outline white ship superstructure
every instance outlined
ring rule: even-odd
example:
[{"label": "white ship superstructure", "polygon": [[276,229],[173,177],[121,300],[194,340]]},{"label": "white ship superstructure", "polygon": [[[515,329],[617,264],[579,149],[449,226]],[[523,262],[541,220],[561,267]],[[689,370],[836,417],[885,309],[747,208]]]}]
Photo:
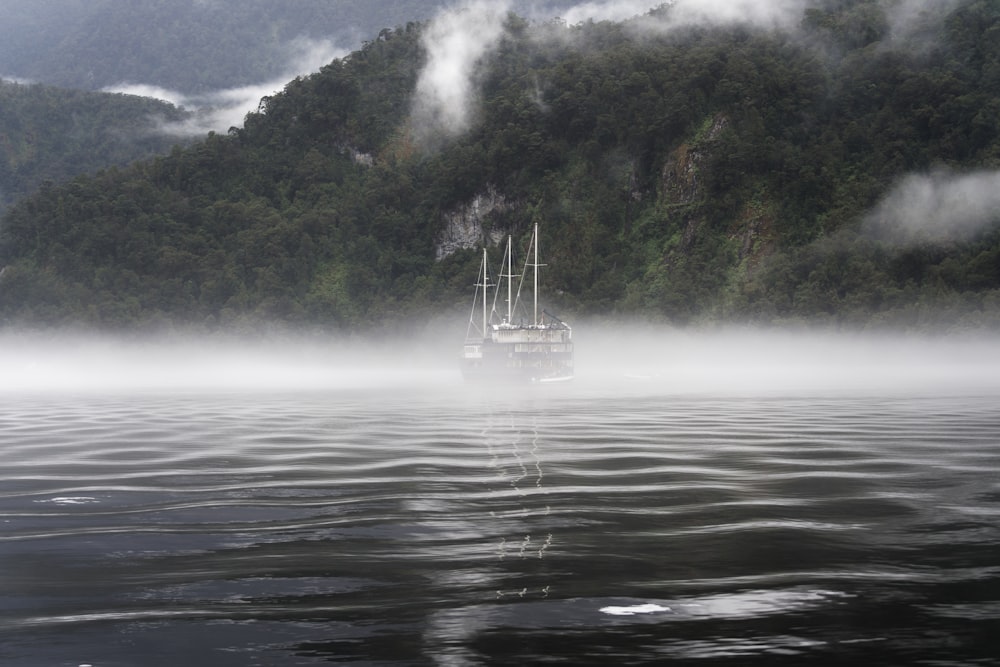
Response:
[{"label": "white ship superstructure", "polygon": [[[513,274],[512,242],[509,237],[503,262],[504,268],[499,285],[491,283],[487,253],[484,248],[474,302],[461,359],[463,376],[468,380],[549,382],[572,379],[574,373],[572,330],[568,324],[544,310],[539,310],[538,296],[539,268],[538,229],[535,225],[528,254],[532,261],[526,261],[522,274]],[[532,276],[532,305],[530,316],[517,314],[528,309],[519,297],[529,268]],[[514,278],[519,279],[515,290]],[[505,307],[505,314],[499,309]]]}]

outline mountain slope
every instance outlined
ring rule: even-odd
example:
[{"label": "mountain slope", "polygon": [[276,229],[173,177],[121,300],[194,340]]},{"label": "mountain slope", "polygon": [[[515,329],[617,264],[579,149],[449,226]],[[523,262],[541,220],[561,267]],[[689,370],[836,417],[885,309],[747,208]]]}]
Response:
[{"label": "mountain slope", "polygon": [[158,133],[155,122],[180,121],[185,115],[173,106],[154,100],[130,96],[67,90],[38,85],[23,85],[0,81],[0,213],[18,198],[34,191],[45,181],[63,182],[78,174],[116,166],[123,166],[136,160],[167,152],[178,140]]},{"label": "mountain slope", "polygon": [[[427,117],[419,114],[428,58],[421,25],[384,33],[365,48],[268,98],[243,128],[153,161],[50,189],[12,209],[0,229],[0,315],[6,322],[69,323],[132,327],[171,324],[233,327],[269,320],[347,327],[382,325],[465,307],[466,288],[474,282],[478,241],[509,231],[520,239],[533,221],[541,222],[547,261],[546,281],[563,313],[637,315],[681,322],[727,319],[925,326],[942,313],[956,326],[993,325],[1000,310],[1000,203],[992,200],[1000,151],[996,90],[998,11],[991,2],[970,1],[953,10],[934,39],[915,51],[887,40],[885,15],[877,2],[831,2],[803,17],[804,32],[763,31],[743,24],[658,30],[674,11],[669,6],[635,22],[531,25],[510,16],[494,49],[472,72],[475,89],[464,131],[455,133],[446,107]],[[903,215],[892,194],[907,199],[908,187],[956,205]]]}]

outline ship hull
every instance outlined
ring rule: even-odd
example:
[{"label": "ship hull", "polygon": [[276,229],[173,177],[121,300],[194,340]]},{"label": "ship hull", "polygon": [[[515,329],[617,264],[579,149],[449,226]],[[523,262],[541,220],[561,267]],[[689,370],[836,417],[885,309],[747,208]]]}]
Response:
[{"label": "ship hull", "polygon": [[573,361],[573,345],[568,329],[551,329],[539,327],[528,329],[507,329],[497,328],[490,339],[482,341],[467,342],[461,360],[461,368],[464,379],[468,381],[501,382],[547,382],[572,379],[574,374]]}]

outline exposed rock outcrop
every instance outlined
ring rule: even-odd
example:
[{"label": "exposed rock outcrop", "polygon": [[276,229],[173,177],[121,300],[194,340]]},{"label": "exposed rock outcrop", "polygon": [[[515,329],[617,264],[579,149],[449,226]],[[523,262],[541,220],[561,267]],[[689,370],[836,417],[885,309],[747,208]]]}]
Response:
[{"label": "exposed rock outcrop", "polygon": [[670,154],[662,170],[661,181],[662,197],[667,205],[682,205],[695,203],[701,195],[700,168],[708,156],[706,143],[716,139],[729,123],[724,115],[718,114],[708,120],[700,136],[691,143],[683,143]]},{"label": "exposed rock outcrop", "polygon": [[445,215],[445,227],[439,235],[436,244],[436,259],[440,260],[461,249],[471,249],[487,244],[498,244],[506,235],[508,231],[497,224],[502,214],[512,209],[513,205],[491,186],[485,193],[478,194],[469,202]]},{"label": "exposed rock outcrop", "polygon": [[663,169],[661,178],[663,199],[666,204],[671,205],[691,204],[698,198],[700,189],[698,164],[704,159],[703,153],[692,149],[687,143],[681,145],[670,154]]},{"label": "exposed rock outcrop", "polygon": [[370,154],[362,152],[353,147],[348,147],[347,150],[353,162],[359,166],[368,167],[374,166],[375,160],[374,156]]},{"label": "exposed rock outcrop", "polygon": [[[729,124],[726,116],[718,114],[706,120],[697,136],[689,143],[683,143],[672,152],[663,167],[661,178],[661,194],[663,205],[680,210],[677,222],[683,229],[678,249],[685,251],[694,245],[707,222],[703,216],[697,214],[697,204],[705,195],[701,178],[702,168],[711,156],[713,142]],[[754,270],[762,258],[774,250],[774,209],[765,192],[760,192],[754,200],[745,202],[739,217],[732,223],[727,231],[727,237],[736,244],[739,259],[743,262],[748,273]]]},{"label": "exposed rock outcrop", "polygon": [[727,237],[739,243],[739,259],[745,262],[747,274],[751,276],[763,258],[774,252],[776,245],[774,227],[774,219],[773,206],[765,201],[748,202],[745,206],[739,217],[730,228]]}]

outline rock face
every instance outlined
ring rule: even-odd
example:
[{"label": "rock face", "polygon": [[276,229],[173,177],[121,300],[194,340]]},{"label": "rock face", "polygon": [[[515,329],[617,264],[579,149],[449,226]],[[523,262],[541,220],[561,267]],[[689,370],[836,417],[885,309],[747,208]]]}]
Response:
[{"label": "rock face", "polygon": [[700,168],[708,157],[711,144],[728,125],[728,119],[720,114],[711,118],[701,136],[695,140],[694,145],[687,143],[682,144],[670,154],[662,170],[661,181],[662,196],[668,205],[682,205],[695,203],[702,195],[700,177]]},{"label": "rock face", "polygon": [[478,194],[471,201],[444,215],[446,224],[436,241],[436,259],[440,260],[461,249],[470,249],[480,247],[486,244],[497,244],[506,236],[507,230],[498,224],[503,214],[515,207],[502,195],[490,186],[485,193]]},{"label": "rock face", "polygon": [[688,144],[683,144],[671,153],[662,171],[662,190],[664,201],[670,205],[689,204],[694,203],[700,196],[699,165],[704,158],[704,154],[699,151],[692,150]]},{"label": "rock face", "polygon": [[[683,143],[670,154],[661,173],[661,200],[664,206],[674,212],[676,223],[683,229],[678,250],[685,253],[695,244],[708,221],[697,211],[697,205],[706,196],[701,179],[701,171],[711,155],[714,141],[729,124],[726,116],[718,114],[706,120],[700,135],[690,143]],[[768,198],[766,193],[760,193],[757,199],[745,202],[739,216],[727,230],[727,237],[734,242],[739,261],[745,262],[745,268],[748,275],[756,268],[762,258],[771,253],[775,246],[773,204]]]},{"label": "rock face", "polygon": [[693,244],[706,220],[691,207],[704,197],[700,174],[702,166],[709,156],[711,142],[726,125],[724,118],[718,117],[712,120],[710,128],[703,138],[693,145],[682,142],[668,157],[661,174],[661,201],[668,208],[674,210],[679,217],[678,222],[684,229],[680,249],[686,252]]}]

